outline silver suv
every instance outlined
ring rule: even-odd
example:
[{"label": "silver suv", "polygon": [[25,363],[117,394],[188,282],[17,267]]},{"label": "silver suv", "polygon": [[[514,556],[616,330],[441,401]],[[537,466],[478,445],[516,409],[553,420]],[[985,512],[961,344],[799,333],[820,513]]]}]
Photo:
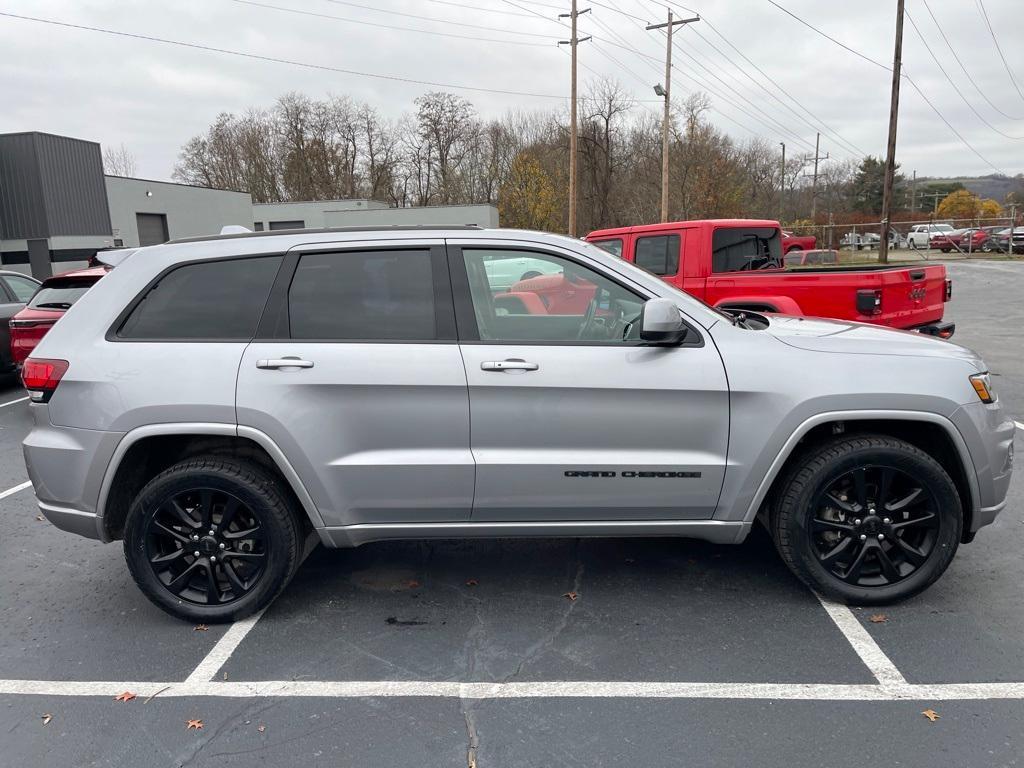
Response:
[{"label": "silver suv", "polygon": [[[967,349],[922,335],[845,322],[718,312],[652,275],[584,242],[535,232],[451,228],[262,233],[173,242],[132,252],[78,302],[45,338],[23,370],[35,423],[23,446],[41,511],[56,527],[105,541],[123,539],[128,566],[142,591],[163,610],[194,622],[235,620],[268,604],[289,583],[309,538],[335,548],[388,539],[517,536],[680,536],[740,543],[758,518],[768,527],[786,564],[814,589],[848,603],[882,604],[920,592],[940,576],[958,548],[1002,509],[1011,475],[1014,423],[1005,416],[980,358]],[[512,281],[498,261],[526,259],[532,268]]]}]

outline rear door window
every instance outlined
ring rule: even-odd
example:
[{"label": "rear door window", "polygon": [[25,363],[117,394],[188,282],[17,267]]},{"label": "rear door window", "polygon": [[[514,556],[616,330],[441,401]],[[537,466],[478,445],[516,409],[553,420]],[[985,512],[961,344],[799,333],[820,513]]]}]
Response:
[{"label": "rear door window", "polygon": [[431,252],[427,249],[411,249],[302,254],[288,293],[288,311],[291,339],[311,340],[363,341],[382,340],[428,341],[439,339],[436,317],[435,293]]},{"label": "rear door window", "polygon": [[714,231],[712,239],[712,271],[716,273],[754,270],[780,267],[782,263],[782,258],[779,229],[754,227],[748,228],[738,227],[736,228],[719,228]]},{"label": "rear door window", "polygon": [[679,268],[679,260],[681,237],[677,234],[655,236],[637,237],[635,244],[635,264],[640,267],[656,275],[663,276],[677,275]]},{"label": "rear door window", "polygon": [[142,340],[198,340],[247,341],[252,339],[281,261],[281,256],[223,260],[185,264],[167,273],[147,292],[132,310],[117,333],[120,338]]}]

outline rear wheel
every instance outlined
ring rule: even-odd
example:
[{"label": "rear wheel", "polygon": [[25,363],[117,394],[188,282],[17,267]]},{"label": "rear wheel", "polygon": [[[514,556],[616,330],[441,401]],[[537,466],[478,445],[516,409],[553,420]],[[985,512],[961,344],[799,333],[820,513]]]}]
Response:
[{"label": "rear wheel", "polygon": [[883,436],[847,437],[809,451],[785,480],[772,522],[773,536],[782,557],[795,574],[815,590],[846,603],[869,605],[896,602],[918,593],[938,579],[951,562],[961,537],[962,511],[959,496],[950,476],[931,456],[903,441]]},{"label": "rear wheel", "polygon": [[183,620],[206,623],[234,621],[267,606],[289,581],[298,565],[301,531],[296,512],[274,478],[248,462],[216,457],[201,457],[178,463],[151,480],[134,500],[125,528],[124,549],[129,569],[142,592],[161,609]]}]

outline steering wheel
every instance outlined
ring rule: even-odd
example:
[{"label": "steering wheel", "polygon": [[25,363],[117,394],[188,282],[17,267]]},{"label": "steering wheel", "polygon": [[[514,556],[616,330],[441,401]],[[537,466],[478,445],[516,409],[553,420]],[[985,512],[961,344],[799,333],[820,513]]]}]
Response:
[{"label": "steering wheel", "polygon": [[598,296],[600,289],[597,289],[585,312],[581,326],[576,338],[578,340],[582,340],[588,337],[588,333],[595,319],[599,302]]}]

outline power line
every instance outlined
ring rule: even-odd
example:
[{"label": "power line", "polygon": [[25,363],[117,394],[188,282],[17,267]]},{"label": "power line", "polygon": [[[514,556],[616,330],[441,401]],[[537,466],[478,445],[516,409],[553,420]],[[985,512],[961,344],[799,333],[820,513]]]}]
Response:
[{"label": "power line", "polygon": [[1023,136],[1015,136],[1006,133],[990,123],[976,110],[947,72],[938,58],[928,44],[922,33],[914,21],[908,10],[904,14],[931,57],[954,90],[962,100],[978,119],[993,131],[1006,138],[1016,140],[1024,140]]},{"label": "power line", "polygon": [[[827,134],[831,134],[833,141],[842,144],[863,156],[868,154],[845,138],[812,112],[802,105],[802,103],[760,68],[725,36],[721,33],[713,23],[705,15],[704,20],[707,26],[757,72],[796,105],[802,111],[818,122],[817,126],[801,116],[787,104],[768,89],[764,88],[766,92],[796,116],[817,131],[821,126]],[[694,29],[695,34],[705,39],[698,29]],[[756,80],[749,73],[745,73],[755,84]],[[735,66],[735,62],[731,62]]]},{"label": "power line", "polygon": [[991,37],[1008,75],[1019,96],[1024,100],[1024,96],[1011,69],[1010,68],[996,37],[992,26],[982,0],[976,0],[976,3],[983,17]]},{"label": "power line", "polygon": [[[248,6],[273,10],[282,12],[363,25],[392,30],[446,37],[523,46],[548,47],[548,43],[530,42],[497,38],[485,38],[474,35],[466,35],[393,25],[354,19],[327,14],[283,7],[250,0],[232,0],[232,2]],[[459,25],[463,26],[475,26],[473,25]],[[542,38],[547,36],[537,35]],[[523,34],[513,32],[511,34]]]},{"label": "power line", "polygon": [[[903,66],[901,76],[905,77],[914,89],[932,110],[961,142],[976,156],[999,173],[1007,175],[987,159],[959,133],[917,85]],[[782,10],[805,26],[811,29],[820,35],[862,58],[872,62],[891,72],[891,67],[879,64],[860,53],[841,43],[814,26],[784,8],[772,0],[767,0],[774,6]]]},{"label": "power line", "polygon": [[772,0],[767,1],[772,5],[782,11],[803,25],[842,48],[862,59],[872,64],[891,73],[891,67],[883,63],[877,61],[850,47],[799,17],[794,14],[790,11]]},{"label": "power line", "polygon": [[326,0],[337,5],[345,5],[351,8],[358,8],[362,10],[370,10],[380,13],[386,13],[390,16],[405,16],[409,18],[417,18],[423,22],[434,22],[435,24],[452,25],[456,27],[467,27],[472,30],[488,30],[506,32],[510,35],[521,35],[527,37],[551,37],[535,32],[514,32],[510,30],[497,30],[493,27],[474,24],[466,24],[462,22],[452,22],[448,19],[435,16],[422,16],[418,13],[409,13],[398,10],[389,10],[385,8],[376,8],[371,5],[365,5],[361,3],[354,3],[349,0]]},{"label": "power line", "polygon": [[426,0],[436,4],[488,13],[500,14],[510,16],[529,17],[528,13],[518,13],[514,11],[484,7],[468,4],[456,2],[452,0]]},{"label": "power line", "polygon": [[207,45],[97,27],[0,11],[0,17],[10,18],[66,28],[100,33],[113,36],[224,54],[247,59],[282,64],[320,71],[325,71],[383,80],[467,91],[565,100],[567,96],[554,94],[526,92],[418,79],[400,76],[375,73],[299,61],[211,46]]},{"label": "power line", "polygon": [[926,0],[921,0],[933,22],[953,57],[968,80],[981,97],[997,112],[1004,117],[1013,120],[1024,120],[1024,118],[1011,116],[1005,112],[995,103],[994,103],[980,87],[968,71],[953,47],[945,33],[943,27],[938,21]]}]

